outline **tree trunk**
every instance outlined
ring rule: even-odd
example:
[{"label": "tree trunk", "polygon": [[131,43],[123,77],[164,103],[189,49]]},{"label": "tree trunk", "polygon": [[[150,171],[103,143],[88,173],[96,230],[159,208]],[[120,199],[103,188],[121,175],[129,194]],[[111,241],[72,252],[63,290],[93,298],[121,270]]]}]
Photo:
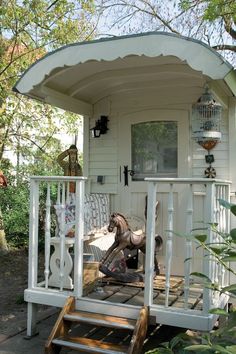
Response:
[{"label": "tree trunk", "polygon": [[5,234],[4,228],[2,215],[1,210],[1,206],[0,208],[0,253],[6,253],[8,251],[8,247]]}]

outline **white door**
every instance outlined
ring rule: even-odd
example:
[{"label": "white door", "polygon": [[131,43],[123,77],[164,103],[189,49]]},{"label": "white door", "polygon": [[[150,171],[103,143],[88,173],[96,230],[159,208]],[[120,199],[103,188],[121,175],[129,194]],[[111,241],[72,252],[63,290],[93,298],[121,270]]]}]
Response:
[{"label": "white door", "polygon": [[[135,216],[145,219],[145,203],[147,192],[147,184],[144,180],[145,177],[190,177],[190,168],[189,147],[190,145],[188,112],[183,110],[145,110],[145,111],[124,115],[119,120],[119,140],[120,184],[120,211],[126,215]],[[157,233],[162,234],[166,228],[167,215],[164,211],[167,206],[167,196],[168,186],[158,189],[157,199],[160,203],[157,228]],[[175,247],[175,253],[173,261],[173,266],[176,275],[182,273],[182,265],[180,266],[179,258],[183,259],[183,245],[181,241],[175,242],[173,246]],[[179,186],[175,194],[176,203],[180,204],[183,199],[183,187]]]}]

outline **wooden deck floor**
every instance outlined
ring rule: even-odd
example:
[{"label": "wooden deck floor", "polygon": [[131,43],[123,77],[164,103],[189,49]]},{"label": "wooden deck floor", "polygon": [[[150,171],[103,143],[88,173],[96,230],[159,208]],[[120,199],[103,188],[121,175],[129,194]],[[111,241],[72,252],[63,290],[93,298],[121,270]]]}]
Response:
[{"label": "wooden deck floor", "polygon": [[[120,283],[110,278],[104,278],[99,280],[92,290],[87,295],[87,297],[100,300],[104,300],[115,303],[124,303],[132,305],[138,305],[142,306],[144,302],[144,283],[140,282],[132,283]],[[184,296],[183,279],[179,277],[171,277],[169,298],[168,299],[168,305],[179,308],[184,307]],[[165,276],[157,276],[154,281],[153,302],[154,304],[163,305],[165,304]],[[191,309],[195,309],[202,310],[202,287],[194,285],[189,289],[188,308]]]}]

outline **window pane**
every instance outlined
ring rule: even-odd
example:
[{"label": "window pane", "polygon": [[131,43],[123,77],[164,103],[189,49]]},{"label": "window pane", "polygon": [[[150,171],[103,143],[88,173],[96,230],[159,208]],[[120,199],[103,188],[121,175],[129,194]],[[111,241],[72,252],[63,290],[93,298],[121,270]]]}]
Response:
[{"label": "window pane", "polygon": [[158,121],[156,122],[151,122],[135,124],[131,126],[132,148],[132,169],[135,173],[132,179],[134,180],[142,180],[146,177],[177,177],[177,122],[171,121]]}]

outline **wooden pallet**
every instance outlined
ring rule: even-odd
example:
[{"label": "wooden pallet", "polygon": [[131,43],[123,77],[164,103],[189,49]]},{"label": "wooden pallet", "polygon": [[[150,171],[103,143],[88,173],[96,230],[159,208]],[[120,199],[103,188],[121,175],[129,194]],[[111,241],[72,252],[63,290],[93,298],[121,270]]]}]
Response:
[{"label": "wooden pallet", "polygon": [[[81,311],[75,309],[75,297],[69,297],[66,302],[54,326],[45,346],[45,353],[50,354],[58,353],[62,347],[72,349],[77,351],[98,354],[98,353],[111,354],[137,354],[141,353],[143,343],[146,335],[148,324],[148,309],[145,305],[140,310],[139,315],[136,319],[114,316],[105,314]],[[94,328],[102,328],[126,333],[126,337],[131,339],[127,344],[119,344],[109,341],[109,335],[107,335],[108,341],[100,340],[93,337],[94,332]],[[83,325],[90,326],[90,330],[88,332],[93,338],[83,336]],[[77,333],[75,336],[75,329],[73,332],[73,326],[77,326]]]},{"label": "wooden pallet", "polygon": [[[110,284],[121,284],[129,286],[134,287],[144,288],[145,286],[144,282],[123,283],[122,283],[110,277],[104,277],[103,279],[102,277],[102,282]],[[166,281],[166,277],[163,275],[157,275],[153,280],[153,289],[156,290],[164,291],[165,289]],[[174,291],[172,292],[178,291],[181,286],[183,286],[183,281],[184,281],[182,277],[173,276],[171,277],[170,278],[170,291]]]}]

